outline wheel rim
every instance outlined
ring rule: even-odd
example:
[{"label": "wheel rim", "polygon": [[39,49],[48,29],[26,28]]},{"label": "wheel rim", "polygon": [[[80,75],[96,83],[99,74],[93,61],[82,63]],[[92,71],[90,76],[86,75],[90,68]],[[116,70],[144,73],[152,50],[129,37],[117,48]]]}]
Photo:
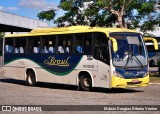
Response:
[{"label": "wheel rim", "polygon": [[83,82],[84,86],[88,88],[90,87],[90,79],[86,78],[85,78]]},{"label": "wheel rim", "polygon": [[32,80],[31,76],[29,74],[28,79],[28,83],[31,84],[33,83]]}]

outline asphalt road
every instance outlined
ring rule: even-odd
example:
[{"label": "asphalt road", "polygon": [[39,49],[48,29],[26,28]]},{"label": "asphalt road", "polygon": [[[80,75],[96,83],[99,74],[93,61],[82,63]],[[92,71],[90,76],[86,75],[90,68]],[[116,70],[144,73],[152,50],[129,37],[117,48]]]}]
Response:
[{"label": "asphalt road", "polygon": [[160,105],[160,85],[149,85],[148,87],[144,87],[131,89],[114,89],[96,88],[91,92],[77,91],[77,87],[73,86],[56,84],[50,83],[38,83],[36,87],[32,87],[26,86],[24,81],[15,80],[2,77],[0,77],[0,105]]}]

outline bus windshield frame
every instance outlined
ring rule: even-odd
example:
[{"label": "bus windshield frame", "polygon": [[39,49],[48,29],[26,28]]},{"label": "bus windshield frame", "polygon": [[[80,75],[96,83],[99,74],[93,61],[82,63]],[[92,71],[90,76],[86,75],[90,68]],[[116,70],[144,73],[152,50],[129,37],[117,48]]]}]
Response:
[{"label": "bus windshield frame", "polygon": [[110,32],[110,37],[112,37],[116,39],[118,46],[118,48],[117,52],[114,52],[111,44],[111,54],[113,66],[118,67],[124,68],[125,69],[129,69],[133,68],[134,69],[136,68],[141,69],[146,66],[148,65],[147,58],[147,54],[145,44],[142,35],[138,33],[124,32],[112,32],[111,34]]}]

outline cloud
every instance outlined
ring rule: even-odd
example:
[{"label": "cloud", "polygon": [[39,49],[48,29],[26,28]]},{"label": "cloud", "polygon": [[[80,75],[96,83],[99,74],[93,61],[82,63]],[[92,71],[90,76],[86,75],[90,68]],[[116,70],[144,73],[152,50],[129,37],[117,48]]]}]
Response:
[{"label": "cloud", "polygon": [[7,7],[6,10],[15,11],[19,9],[16,7]]},{"label": "cloud", "polygon": [[0,6],[0,10],[3,11],[15,11],[19,9],[16,7],[6,7]]},{"label": "cloud", "polygon": [[1,6],[0,5],[0,10],[3,10],[5,8]]},{"label": "cloud", "polygon": [[25,7],[31,9],[44,10],[48,9],[49,8],[57,9],[57,7],[56,3],[52,2],[48,2],[45,0],[20,0],[19,5],[20,6]]}]

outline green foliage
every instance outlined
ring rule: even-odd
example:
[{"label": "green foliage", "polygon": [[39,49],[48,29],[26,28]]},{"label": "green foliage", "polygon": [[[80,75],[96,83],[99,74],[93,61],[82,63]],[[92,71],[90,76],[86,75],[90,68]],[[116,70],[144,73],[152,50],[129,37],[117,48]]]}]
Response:
[{"label": "green foliage", "polygon": [[2,38],[6,35],[5,34],[4,32],[0,32],[0,38]]},{"label": "green foliage", "polygon": [[73,0],[75,1],[71,0],[61,0],[60,3],[59,8],[65,11],[66,11],[65,15],[61,17],[59,17],[56,21],[55,19],[55,23],[59,26],[66,26],[66,24],[70,26],[71,25],[86,25],[89,24],[85,21],[83,20],[85,20],[85,16],[83,12],[80,12],[82,11],[78,8],[81,8],[83,6],[83,2],[88,0]]},{"label": "green foliage", "polygon": [[[154,25],[160,24],[160,14],[157,13],[156,8],[156,4],[160,4],[159,0],[61,0],[59,5],[59,9],[63,9],[66,13],[62,16],[58,18],[54,21],[57,25],[58,26],[82,25],[99,26],[110,27],[114,26],[125,27],[132,29],[139,28],[144,32],[150,30],[154,30]],[[49,12],[40,12],[38,15],[39,19],[43,20],[45,19],[49,21],[54,19],[55,13],[56,12],[47,13]]]},{"label": "green foliage", "polygon": [[64,10],[70,10],[72,7],[72,3],[68,1],[65,1],[61,3],[59,7]]},{"label": "green foliage", "polygon": [[[109,1],[107,0],[97,0],[97,3],[95,3],[97,6],[103,8],[110,5]],[[113,2],[114,2],[114,1],[113,0]]]},{"label": "green foliage", "polygon": [[55,15],[55,11],[53,10],[49,10],[47,11],[43,11],[39,13],[38,13],[37,17],[41,20],[43,21],[44,19],[48,21],[50,21],[54,19]]},{"label": "green foliage", "polygon": [[[138,27],[144,30],[153,30],[153,25],[156,24],[157,24],[157,17],[156,15],[153,19],[153,14],[152,16],[147,16],[153,13],[155,13],[155,8],[156,0],[111,0],[65,0],[61,0],[59,7],[67,12],[65,15],[57,19],[56,22],[59,25],[64,25],[65,21],[66,22],[70,25],[80,24],[85,25],[91,25],[89,24],[96,26],[113,26],[118,21],[119,15],[114,12],[118,12],[119,14],[123,13],[122,18],[122,19],[124,22],[123,24],[125,25],[126,24],[128,28],[132,28],[133,29]],[[92,1],[92,3],[87,7],[89,8],[84,9],[84,12],[80,11],[81,8],[84,8],[84,3],[87,2],[91,2]],[[149,22],[147,22],[147,20],[152,20]],[[122,7],[124,4],[124,10],[123,7]],[[72,19],[75,18],[76,18],[76,20]],[[150,19],[146,19],[149,18],[150,17]],[[128,20],[129,22],[129,23],[127,22]]]}]

